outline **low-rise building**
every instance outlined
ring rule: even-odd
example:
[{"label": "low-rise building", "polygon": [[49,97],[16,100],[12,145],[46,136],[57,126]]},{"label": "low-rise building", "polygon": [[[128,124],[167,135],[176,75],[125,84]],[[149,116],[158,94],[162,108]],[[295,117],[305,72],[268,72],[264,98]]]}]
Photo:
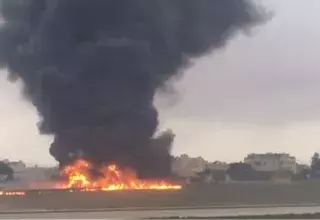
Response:
[{"label": "low-rise building", "polygon": [[25,163],[22,161],[11,161],[13,162],[9,162],[8,164],[12,169],[14,173],[17,173],[24,172],[26,168],[27,168]]},{"label": "low-rise building", "polygon": [[182,177],[190,177],[195,175],[200,172],[202,172],[205,170],[207,162],[201,157],[189,157],[188,155],[184,154],[182,155],[174,158],[172,165],[172,172]]},{"label": "low-rise building", "polygon": [[265,154],[250,154],[244,159],[244,163],[250,164],[252,168],[258,171],[274,172],[281,171],[290,171],[294,173],[298,172],[297,171],[297,167],[296,158],[287,154],[283,153],[279,154],[273,153],[267,153]]},{"label": "low-rise building", "polygon": [[218,161],[214,161],[216,162],[208,163],[207,162],[206,168],[210,170],[223,171],[227,171],[228,167],[229,169],[229,164],[224,162]]}]

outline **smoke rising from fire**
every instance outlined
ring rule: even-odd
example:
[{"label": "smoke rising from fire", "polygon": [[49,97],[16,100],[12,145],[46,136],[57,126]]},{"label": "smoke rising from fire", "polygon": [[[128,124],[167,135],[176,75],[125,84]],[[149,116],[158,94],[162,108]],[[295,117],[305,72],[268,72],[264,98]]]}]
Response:
[{"label": "smoke rising from fire", "polygon": [[24,83],[24,94],[36,107],[42,119],[38,126],[42,134],[54,134],[54,141],[51,146],[50,153],[63,166],[80,155],[96,164],[115,162],[122,166],[128,166],[135,169],[141,177],[165,177],[170,174],[171,164],[170,149],[174,136],[170,130],[154,137],[158,124],[158,114],[152,102],[157,89],[162,87],[183,68],[188,66],[189,60],[221,47],[239,31],[248,29],[266,20],[266,14],[249,1],[243,0],[72,0],[1,0],[1,11],[4,22],[0,30],[0,64],[2,68],[7,68],[12,79],[21,79]]}]

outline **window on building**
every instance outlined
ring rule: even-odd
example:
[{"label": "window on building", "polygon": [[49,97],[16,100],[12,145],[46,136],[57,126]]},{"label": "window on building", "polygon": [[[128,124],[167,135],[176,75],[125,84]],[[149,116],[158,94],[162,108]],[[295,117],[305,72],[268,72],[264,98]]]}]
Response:
[{"label": "window on building", "polygon": [[260,161],[256,161],[253,163],[257,166],[260,166],[261,164],[261,162]]}]

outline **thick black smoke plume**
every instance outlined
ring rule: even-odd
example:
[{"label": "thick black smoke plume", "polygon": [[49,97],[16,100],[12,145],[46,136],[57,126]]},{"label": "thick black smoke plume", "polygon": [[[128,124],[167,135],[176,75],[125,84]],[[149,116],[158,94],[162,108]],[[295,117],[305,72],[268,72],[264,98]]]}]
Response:
[{"label": "thick black smoke plume", "polygon": [[68,163],[80,154],[98,165],[102,163],[113,162],[136,169],[139,175],[145,177],[164,177],[170,173],[171,163],[170,150],[173,137],[172,132],[166,132],[158,137],[154,137],[158,125],[157,114],[153,101],[156,90],[164,85],[171,77],[188,64],[189,59],[200,56],[222,46],[239,31],[247,29],[265,20],[265,14],[247,0],[1,0],[1,9],[3,24],[0,30],[0,64],[2,68],[7,68],[12,78],[20,78],[24,83],[24,93],[36,107],[42,118],[39,128],[43,134],[53,134],[55,138],[49,151],[61,165]]}]

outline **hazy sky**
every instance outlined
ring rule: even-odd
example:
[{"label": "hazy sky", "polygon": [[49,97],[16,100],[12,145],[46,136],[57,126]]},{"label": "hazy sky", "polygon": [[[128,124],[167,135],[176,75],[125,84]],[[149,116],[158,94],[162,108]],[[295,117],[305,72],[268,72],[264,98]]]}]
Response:
[{"label": "hazy sky", "polygon": [[[308,162],[314,151],[320,151],[320,58],[318,54],[320,50],[320,14],[320,0],[264,0],[264,4],[275,12],[275,17],[266,25],[257,29],[250,37],[240,36],[231,41],[226,48],[197,61],[193,67],[185,72],[184,76],[176,85],[177,93],[171,96],[165,95],[157,99],[163,128],[172,128],[177,135],[174,146],[174,154],[187,153],[194,156],[202,156],[209,160],[240,161],[247,153],[256,152],[288,152],[296,156],[299,161]],[[55,163],[47,151],[52,138],[39,135],[36,126],[38,117],[33,107],[21,97],[18,84],[9,84],[4,73],[0,75],[0,158],[21,159],[30,163],[49,164]]]}]

